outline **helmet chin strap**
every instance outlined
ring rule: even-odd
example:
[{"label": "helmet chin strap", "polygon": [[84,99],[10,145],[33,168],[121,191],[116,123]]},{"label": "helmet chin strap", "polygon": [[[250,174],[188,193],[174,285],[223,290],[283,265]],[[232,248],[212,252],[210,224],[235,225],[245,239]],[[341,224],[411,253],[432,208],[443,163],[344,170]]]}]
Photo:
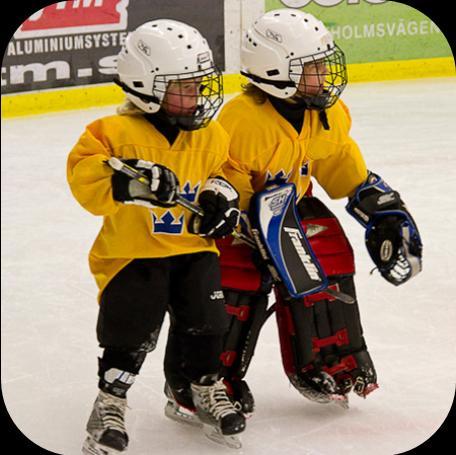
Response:
[{"label": "helmet chin strap", "polygon": [[156,104],[160,105],[160,100],[155,96],[151,95],[147,95],[137,91],[131,88],[120,80],[118,77],[114,77],[116,78],[113,78],[113,82],[120,87],[121,87],[124,92],[129,93],[139,98],[143,101],[147,103],[152,102]]},{"label": "helmet chin strap", "polygon": [[318,96],[314,96],[314,97],[297,92],[294,96],[283,100],[288,103],[294,107],[315,110],[319,111],[319,118],[325,130],[329,130],[330,127],[325,109],[326,101],[325,97]]},{"label": "helmet chin strap", "polygon": [[185,116],[173,115],[170,114],[163,108],[160,110],[172,125],[176,126],[183,130],[188,131],[194,130],[199,128],[199,124],[197,120],[198,116],[198,113],[203,111],[203,107],[199,105],[196,108],[193,114],[189,116]]},{"label": "helmet chin strap", "polygon": [[293,81],[287,80],[281,80],[283,81],[276,80],[272,80],[264,78],[248,72],[242,71],[240,71],[240,74],[250,79],[255,82],[264,84],[271,85],[279,89],[284,89],[288,87],[293,88],[295,87],[295,83]]},{"label": "helmet chin strap", "polygon": [[284,99],[284,101],[293,106],[306,109],[308,108],[308,104],[306,98],[297,92],[297,93],[289,98]]},{"label": "helmet chin strap", "polygon": [[[197,122],[195,122],[195,118],[198,113],[202,111],[202,106],[197,106],[195,112],[190,116],[182,116],[169,114],[165,109],[161,108],[158,112],[161,116],[166,117],[170,124],[174,126],[178,127],[183,130],[190,131],[196,129],[199,127]],[[153,102],[160,105],[160,101],[157,97],[150,95],[146,95],[136,91],[132,89],[125,84],[117,78],[113,78],[113,82],[120,86],[125,92],[135,95],[141,99],[146,102]]]},{"label": "helmet chin strap", "polygon": [[319,95],[308,95],[302,92],[298,92],[293,96],[287,99],[292,103],[301,105],[305,105],[309,109],[319,110],[320,111],[325,109],[326,107],[329,91],[325,90]]}]

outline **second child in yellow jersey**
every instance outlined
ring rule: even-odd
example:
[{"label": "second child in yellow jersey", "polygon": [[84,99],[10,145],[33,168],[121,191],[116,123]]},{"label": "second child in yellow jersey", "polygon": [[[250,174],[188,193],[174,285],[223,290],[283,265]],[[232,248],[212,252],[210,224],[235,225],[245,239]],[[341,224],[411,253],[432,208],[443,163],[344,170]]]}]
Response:
[{"label": "second child in yellow jersey", "polygon": [[[99,119],[89,124],[68,157],[68,182],[75,197],[82,206],[94,215],[103,216],[103,225],[90,251],[89,264],[99,288],[99,311],[97,335],[103,354],[99,361],[99,392],[87,425],[88,435],[83,447],[85,454],[118,453],[127,450],[128,438],[125,422],[126,396],[148,353],[154,350],[165,313],[170,312],[170,326],[164,362],[166,403],[165,413],[168,417],[204,426],[209,437],[224,444],[240,446],[236,434],[244,430],[245,420],[228,399],[224,385],[217,375],[220,354],[227,325],[215,239],[229,234],[239,221],[238,193],[224,178],[223,164],[228,160],[228,136],[219,124],[211,120],[222,102],[221,75],[214,65],[211,51],[206,41],[196,29],[181,22],[159,19],[144,24],[129,35],[118,58],[118,83],[127,95],[127,101],[115,115]],[[106,162],[114,156],[143,175],[147,183],[142,183],[121,172],[115,172]],[[204,216],[196,216],[176,203],[177,194],[202,207]]]},{"label": "second child in yellow jersey", "polygon": [[[294,9],[281,9],[268,12],[254,22],[244,34],[241,47],[241,73],[249,79],[243,93],[228,101],[217,118],[230,136],[230,162],[225,166],[226,176],[240,193],[241,207],[248,217],[251,196],[271,185],[291,182],[297,187],[297,209],[313,250],[328,277],[331,289],[350,295],[355,303],[348,304],[323,291],[300,299],[290,300],[276,289],[276,312],[284,370],[291,383],[306,398],[321,403],[336,401],[347,406],[350,391],[364,397],[377,388],[376,372],[365,342],[354,285],[355,267],[352,248],[337,219],[323,203],[310,193],[312,176],[332,199],[349,198],[347,209],[366,229],[366,245],[375,264],[384,278],[395,285],[403,284],[421,270],[421,243],[416,226],[401,199],[378,175],[368,171],[360,150],[350,135],[351,119],[348,108],[339,98],[347,82],[344,55],[323,23],[310,14]],[[222,357],[223,374],[232,394],[245,412],[253,412],[254,400],[244,379],[250,362],[261,325],[267,312],[268,296],[273,284],[267,268],[259,260],[253,260],[249,248],[229,238],[218,241],[221,254],[222,282],[231,323]]]}]

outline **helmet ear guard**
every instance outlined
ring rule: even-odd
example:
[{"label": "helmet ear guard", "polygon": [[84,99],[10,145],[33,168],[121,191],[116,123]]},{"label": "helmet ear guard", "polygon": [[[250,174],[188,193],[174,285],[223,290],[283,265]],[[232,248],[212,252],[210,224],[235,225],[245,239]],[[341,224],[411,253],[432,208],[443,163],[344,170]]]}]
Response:
[{"label": "helmet ear guard", "polygon": [[[323,23],[310,14],[294,9],[281,9],[268,12],[257,20],[245,34],[242,41],[241,50],[241,73],[248,78],[255,85],[265,92],[275,97],[284,99],[298,96],[305,101],[308,108],[321,110],[332,106],[337,100],[347,84],[346,67],[344,53],[334,42],[331,34],[326,28]],[[302,76],[306,66],[314,64],[321,61],[325,69],[324,73],[316,74],[321,82],[317,93],[306,93],[305,80]]]}]

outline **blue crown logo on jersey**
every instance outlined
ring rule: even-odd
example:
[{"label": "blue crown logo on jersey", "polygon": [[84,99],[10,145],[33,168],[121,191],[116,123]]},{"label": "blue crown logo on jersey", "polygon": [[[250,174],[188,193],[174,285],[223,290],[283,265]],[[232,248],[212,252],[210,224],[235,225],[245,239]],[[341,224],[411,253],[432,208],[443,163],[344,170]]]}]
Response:
[{"label": "blue crown logo on jersey", "polygon": [[272,174],[268,169],[266,176],[265,183],[268,184],[275,184],[279,185],[287,182],[289,177],[291,173],[291,170],[287,175],[283,169],[280,170],[280,171],[274,174]]},{"label": "blue crown logo on jersey", "polygon": [[184,221],[184,213],[181,214],[177,220],[171,212],[168,210],[160,217],[156,216],[152,211],[153,233],[158,233],[174,235],[179,235],[182,233]]},{"label": "blue crown logo on jersey", "polygon": [[200,185],[201,182],[198,182],[193,188],[188,180],[182,188],[181,195],[190,202],[195,202],[199,189]]}]

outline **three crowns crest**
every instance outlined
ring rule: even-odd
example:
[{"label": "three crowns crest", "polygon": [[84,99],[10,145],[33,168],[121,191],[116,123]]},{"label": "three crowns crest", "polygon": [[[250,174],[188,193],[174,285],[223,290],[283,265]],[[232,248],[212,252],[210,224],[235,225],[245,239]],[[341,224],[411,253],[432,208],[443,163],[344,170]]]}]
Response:
[{"label": "three crowns crest", "polygon": [[[183,231],[185,214],[181,213],[178,218],[168,209],[161,217],[152,212],[152,222],[153,226],[152,233],[158,233],[174,235],[180,235]],[[181,189],[181,195],[190,202],[194,202],[196,201],[201,181],[193,186],[188,180]]]},{"label": "three crowns crest", "polygon": [[177,235],[181,234],[183,230],[184,218],[184,213],[181,214],[177,220],[169,209],[160,217],[152,212],[153,233],[162,233],[166,234]]},{"label": "three crowns crest", "polygon": [[195,202],[199,189],[201,182],[199,182],[192,187],[190,182],[188,180],[183,187],[181,189],[181,195],[190,202]]}]

